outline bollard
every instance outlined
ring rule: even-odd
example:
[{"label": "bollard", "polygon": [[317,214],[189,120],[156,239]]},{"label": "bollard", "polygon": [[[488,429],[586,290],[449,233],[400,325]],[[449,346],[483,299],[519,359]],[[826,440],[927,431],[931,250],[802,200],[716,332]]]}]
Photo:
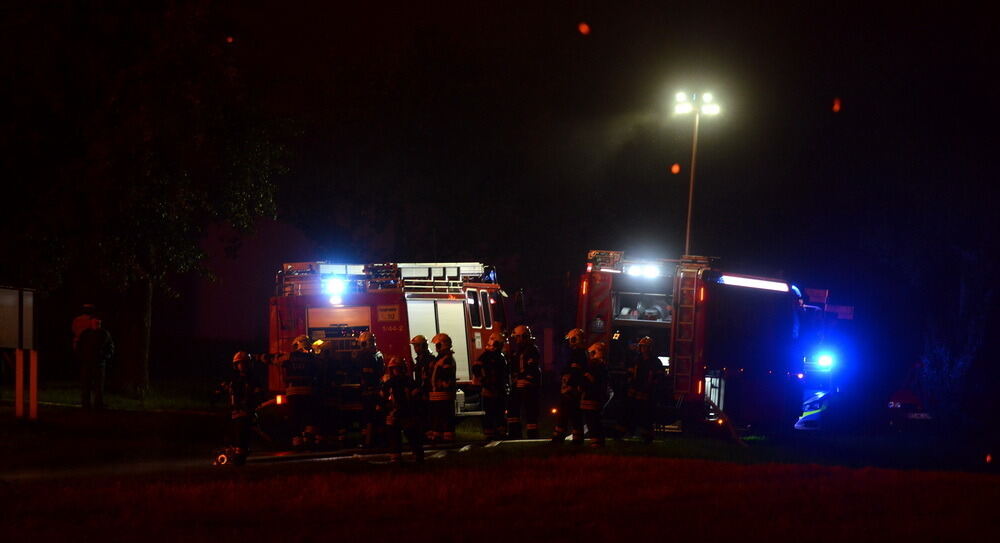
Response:
[{"label": "bollard", "polygon": [[38,393],[38,353],[34,350],[16,349],[15,356],[15,418],[25,418],[25,351],[29,351],[27,372],[28,382],[27,400],[28,408],[28,419],[37,421]]},{"label": "bollard", "polygon": [[38,416],[38,352],[33,349],[30,352],[29,388],[29,420],[37,420]]},{"label": "bollard", "polygon": [[17,349],[15,356],[15,418],[21,418],[24,416],[24,357],[23,349]]}]

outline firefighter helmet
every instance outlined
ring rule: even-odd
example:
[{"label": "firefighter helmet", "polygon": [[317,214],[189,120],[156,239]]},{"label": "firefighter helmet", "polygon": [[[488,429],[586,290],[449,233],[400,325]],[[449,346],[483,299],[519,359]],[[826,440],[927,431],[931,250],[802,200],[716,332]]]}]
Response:
[{"label": "firefighter helmet", "polygon": [[357,341],[360,348],[365,349],[370,347],[374,348],[376,344],[376,339],[373,333],[367,331],[361,333],[358,337]]},{"label": "firefighter helmet", "polygon": [[250,358],[249,354],[245,351],[239,351],[234,354],[234,356],[232,360],[233,364],[241,362],[249,362]]},{"label": "firefighter helmet", "polygon": [[493,332],[490,336],[486,347],[488,350],[497,351],[501,349],[504,342],[504,335],[500,332]]},{"label": "firefighter helmet", "polygon": [[568,343],[571,348],[578,348],[583,346],[584,336],[584,331],[578,328],[574,328],[567,333],[565,337]]},{"label": "firefighter helmet", "polygon": [[648,356],[652,352],[653,344],[653,340],[649,336],[645,336],[639,339],[637,344],[637,348],[640,354],[644,356]]},{"label": "firefighter helmet", "polygon": [[305,335],[298,335],[293,341],[293,348],[302,351],[307,352],[311,351],[311,344],[309,336]]},{"label": "firefighter helmet", "polygon": [[394,356],[390,358],[390,359],[386,367],[390,369],[395,368],[401,368],[406,369],[406,364],[400,357]]},{"label": "firefighter helmet", "polygon": [[452,341],[449,335],[443,333],[439,333],[430,340],[434,343],[439,353],[440,352],[446,349],[450,349],[452,345]]},{"label": "firefighter helmet", "polygon": [[603,359],[605,355],[606,351],[606,345],[602,342],[594,342],[589,348],[587,352],[591,359]]},{"label": "firefighter helmet", "polygon": [[519,325],[514,328],[511,338],[516,342],[532,340],[533,338],[530,328],[526,325]]},{"label": "firefighter helmet", "polygon": [[427,340],[425,336],[421,335],[416,335],[410,340],[410,344],[413,345],[427,344]]}]

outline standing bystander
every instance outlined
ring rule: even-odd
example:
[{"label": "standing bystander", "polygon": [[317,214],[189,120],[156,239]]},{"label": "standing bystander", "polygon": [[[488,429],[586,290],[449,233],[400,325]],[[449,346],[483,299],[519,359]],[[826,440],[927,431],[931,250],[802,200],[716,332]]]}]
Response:
[{"label": "standing bystander", "polygon": [[114,353],[114,344],[110,333],[102,327],[102,320],[93,314],[89,321],[89,327],[81,331],[76,343],[75,351],[80,365],[81,377],[81,403],[83,408],[88,409],[93,408],[104,409],[104,391],[107,366]]}]

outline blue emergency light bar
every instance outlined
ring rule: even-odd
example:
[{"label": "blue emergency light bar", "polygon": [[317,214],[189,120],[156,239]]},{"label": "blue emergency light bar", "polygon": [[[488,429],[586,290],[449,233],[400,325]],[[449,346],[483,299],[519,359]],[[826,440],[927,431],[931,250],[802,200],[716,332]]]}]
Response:
[{"label": "blue emergency light bar", "polygon": [[743,287],[782,292],[790,292],[789,285],[784,282],[729,275],[723,275],[719,277],[718,282],[726,285]]},{"label": "blue emergency light bar", "polygon": [[323,280],[323,290],[325,294],[336,296],[342,295],[345,289],[345,284],[343,280],[336,277]]},{"label": "blue emergency light bar", "polygon": [[830,354],[823,353],[817,357],[817,364],[820,368],[831,369],[834,364],[834,357]]}]

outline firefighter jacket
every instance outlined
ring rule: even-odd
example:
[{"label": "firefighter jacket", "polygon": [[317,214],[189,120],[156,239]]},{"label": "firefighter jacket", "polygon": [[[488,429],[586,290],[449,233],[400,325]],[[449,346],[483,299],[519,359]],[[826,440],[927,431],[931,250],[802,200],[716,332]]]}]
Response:
[{"label": "firefighter jacket", "polygon": [[82,331],[76,343],[77,354],[82,363],[93,366],[106,365],[113,355],[115,350],[113,341],[109,332],[103,328],[89,328]]},{"label": "firefighter jacket", "polygon": [[503,396],[506,392],[508,370],[506,358],[501,351],[484,351],[471,367],[474,378],[474,383],[480,385],[483,397],[494,398]]},{"label": "firefighter jacket", "polygon": [[431,388],[431,373],[436,359],[434,355],[428,351],[417,354],[415,362],[415,373],[414,378],[418,386],[422,391],[426,400]]},{"label": "firefighter jacket", "polygon": [[652,356],[645,358],[640,354],[636,359],[629,371],[629,377],[628,396],[636,400],[643,401],[648,401],[652,399],[653,394],[660,382],[663,375],[662,366],[657,358]]},{"label": "firefighter jacket", "polygon": [[541,379],[540,358],[540,351],[534,344],[530,344],[522,348],[512,351],[512,357],[510,365],[511,378],[512,386],[519,388],[536,388],[540,386]]},{"label": "firefighter jacket", "polygon": [[573,395],[577,396],[581,393],[581,389],[583,385],[583,375],[586,365],[587,367],[586,352],[583,348],[577,349],[570,349],[570,354],[566,365],[561,374],[560,394],[565,395]]},{"label": "firefighter jacket", "polygon": [[336,387],[340,409],[346,411],[361,411],[360,389],[361,385],[361,372],[353,353],[345,352],[335,353],[333,365],[333,383]]},{"label": "firefighter jacket", "polygon": [[382,382],[382,378],[385,373],[385,364],[381,353],[377,351],[360,351],[356,353],[356,364],[361,373],[361,387],[363,393],[373,393],[377,392]]},{"label": "firefighter jacket", "polygon": [[283,375],[286,386],[287,395],[306,394],[311,394],[319,376],[319,368],[315,357],[312,353],[296,351],[289,354],[282,364]]},{"label": "firefighter jacket", "polygon": [[401,374],[390,378],[382,384],[380,394],[386,414],[386,424],[392,426],[397,424],[407,426],[416,422],[421,412],[421,392],[413,378],[405,374]]},{"label": "firefighter jacket", "polygon": [[429,393],[429,401],[439,401],[454,400],[456,396],[457,383],[456,380],[456,365],[453,355],[453,351],[449,349],[440,353],[434,363],[431,370],[431,389]]},{"label": "firefighter jacket", "polygon": [[604,405],[607,401],[608,377],[608,372],[605,364],[603,360],[590,360],[583,372],[583,383],[581,401],[580,406],[581,410],[594,411],[598,411],[602,410]]},{"label": "firefighter jacket", "polygon": [[233,376],[225,385],[228,390],[228,398],[232,419],[248,416],[256,409],[260,402],[262,389],[252,373],[246,373],[234,372]]}]

